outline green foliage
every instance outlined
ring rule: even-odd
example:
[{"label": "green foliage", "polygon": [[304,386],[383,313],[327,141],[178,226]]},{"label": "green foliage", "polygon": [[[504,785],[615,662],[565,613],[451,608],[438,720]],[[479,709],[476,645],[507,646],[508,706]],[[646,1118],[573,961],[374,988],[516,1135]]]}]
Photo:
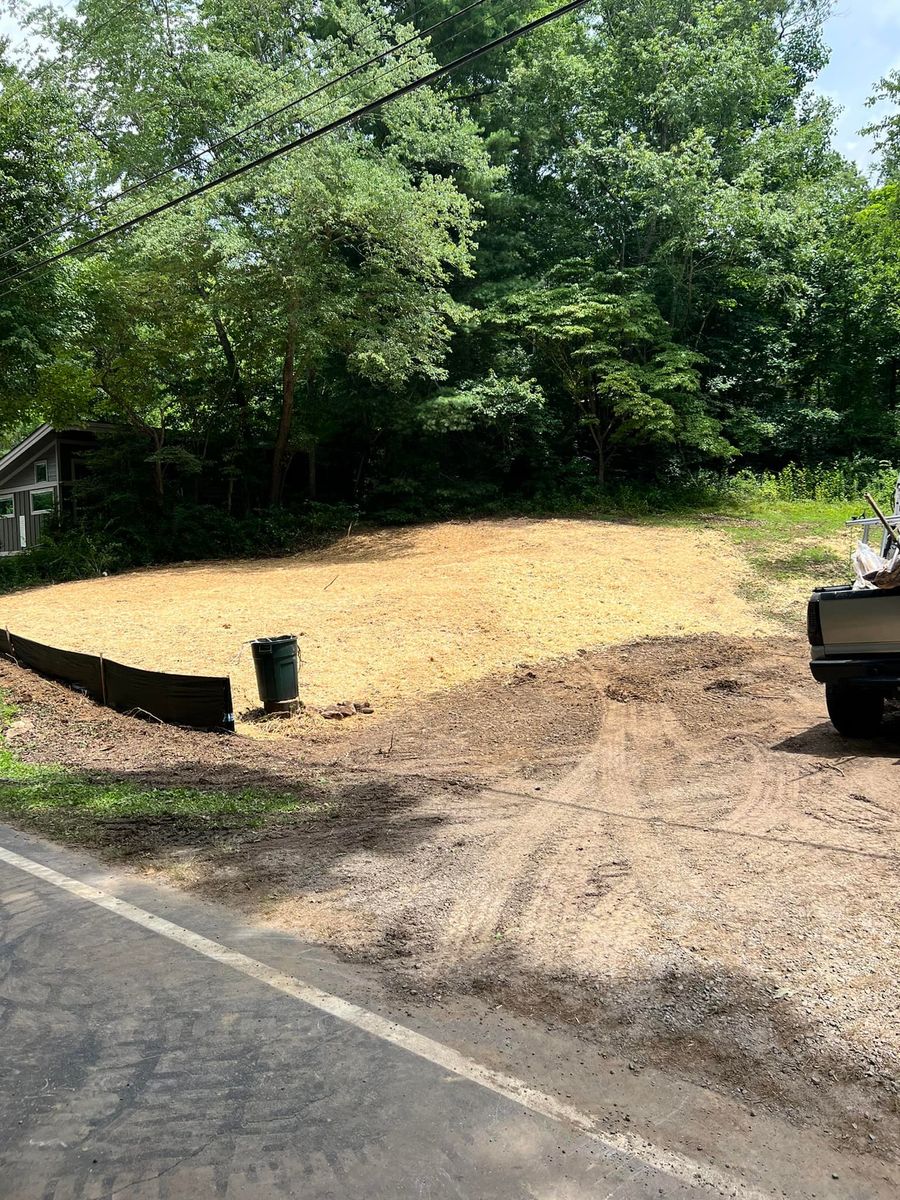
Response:
[{"label": "green foliage", "polygon": [[539,424],[544,408],[544,397],[540,386],[533,380],[500,378],[491,370],[485,379],[478,381],[464,381],[455,389],[445,389],[423,404],[418,417],[423,428],[431,432],[442,433],[477,431],[481,432],[501,424],[510,426],[520,422],[526,425]]},{"label": "green foliage", "polygon": [[[79,495],[79,525],[13,565],[0,564],[0,587],[166,559],[282,552],[328,534],[358,513],[394,521],[476,512],[602,504],[625,511],[674,511],[760,494],[777,503],[851,495],[871,463],[900,460],[900,80],[893,74],[879,88],[890,109],[877,128],[885,178],[875,190],[832,147],[834,108],[809,88],[828,56],[821,35],[828,0],[595,0],[585,9],[450,78],[110,241],[0,298],[0,428],[22,430],[31,421],[107,421],[121,431],[100,445]],[[79,0],[73,10],[22,1],[20,13],[54,50],[26,74],[0,63],[0,255],[29,232],[73,220],[72,237],[87,235],[378,95],[541,10],[476,10],[443,38],[387,55],[337,88],[204,156],[198,150],[456,10],[449,0],[421,10],[349,0],[306,6],[215,0],[140,1],[109,22],[103,0]],[[179,172],[89,218],[74,216],[93,199],[190,157]],[[17,267],[64,242],[51,236],[0,261]]]},{"label": "green foliage", "polygon": [[509,294],[486,315],[486,322],[520,347],[534,373],[548,387],[561,386],[578,415],[578,424],[588,431],[596,453],[599,480],[604,483],[609,462],[619,447],[663,442],[690,445],[699,438],[709,456],[727,456],[733,451],[717,434],[715,422],[705,417],[699,404],[702,355],[672,343],[671,332],[650,293],[633,287],[628,276],[608,280],[592,274],[582,262],[562,264],[536,285]]},{"label": "green foliage", "polygon": [[62,528],[56,525],[45,532],[39,543],[20,554],[0,559],[0,592],[8,592],[37,585],[99,576],[120,569],[123,564],[123,549],[121,545],[99,531],[83,527]]},{"label": "green foliage", "polygon": [[280,555],[324,546],[345,534],[358,518],[355,510],[345,505],[310,504],[296,509],[266,509],[236,519],[215,506],[179,505],[162,522],[151,511],[145,520],[96,528],[87,523],[58,526],[44,533],[39,543],[21,554],[0,558],[0,594],[40,585],[111,574],[157,562],[201,560],[220,557],[255,558]]},{"label": "green foliage", "polygon": [[[120,833],[128,824],[139,830],[142,822],[162,817],[185,826],[201,825],[205,833],[259,827],[269,819],[288,819],[327,812],[329,803],[310,794],[253,788],[238,788],[230,790],[143,787],[127,781],[91,777],[53,765],[37,765],[22,761],[9,747],[0,749],[0,810],[4,817],[52,835],[85,844],[109,842],[110,823],[115,822]],[[0,704],[0,723],[7,726],[16,714],[4,699]]]},{"label": "green foliage", "polygon": [[861,502],[865,492],[870,491],[887,505],[889,511],[893,510],[893,495],[897,479],[897,471],[890,463],[858,459],[826,464],[801,465],[789,464],[778,472],[739,472],[729,483],[736,496],[787,501],[812,500],[828,503],[855,500]]},{"label": "green foliage", "polygon": [[[70,200],[72,160],[84,149],[68,99],[59,84],[39,87],[6,62],[0,40],[0,250],[0,278],[26,267],[32,256],[19,247],[27,233],[52,228],[62,207]],[[38,423],[42,413],[34,398],[37,369],[51,362],[59,339],[65,337],[71,323],[68,271],[54,276],[41,276],[13,288],[0,287],[0,425],[11,427]]]},{"label": "green foliage", "polygon": [[894,183],[900,182],[900,113],[892,110],[900,104],[900,70],[895,70],[880,82],[870,103],[878,101],[887,102],[890,107],[887,115],[863,132],[876,135],[876,146],[881,156],[882,174],[884,181]]}]

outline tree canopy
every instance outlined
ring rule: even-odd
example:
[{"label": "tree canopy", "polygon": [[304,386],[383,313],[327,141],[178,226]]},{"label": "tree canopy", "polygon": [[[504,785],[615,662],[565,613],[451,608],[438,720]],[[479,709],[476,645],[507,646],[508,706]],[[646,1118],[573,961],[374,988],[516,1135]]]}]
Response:
[{"label": "tree canopy", "polygon": [[[104,422],[127,431],[156,512],[189,502],[234,514],[315,497],[396,511],[438,511],[453,498],[609,487],[612,482],[860,455],[897,458],[900,284],[900,76],[872,84],[894,107],[876,128],[881,178],[873,185],[833,147],[834,108],[811,88],[829,53],[821,38],[827,0],[593,0],[580,11],[311,143],[97,245],[0,286],[0,417],[8,433],[33,420]],[[143,0],[111,10],[106,0],[80,0],[74,5],[23,4],[17,12],[45,49],[27,68],[0,54],[0,273],[4,278],[336,118],[548,8],[485,2],[464,13],[448,0],[413,6],[385,0],[334,0],[286,5],[279,0]]]}]

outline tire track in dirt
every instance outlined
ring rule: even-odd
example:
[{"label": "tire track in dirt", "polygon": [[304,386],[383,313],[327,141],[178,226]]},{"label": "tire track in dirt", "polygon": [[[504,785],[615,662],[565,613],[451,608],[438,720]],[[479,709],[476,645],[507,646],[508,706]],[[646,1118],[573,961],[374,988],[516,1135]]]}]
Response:
[{"label": "tire track in dirt", "polygon": [[[485,955],[517,885],[525,873],[529,860],[556,836],[559,814],[552,804],[538,802],[522,815],[511,817],[512,829],[484,850],[448,915],[435,947],[439,961],[458,965],[476,963]],[[582,780],[590,776],[592,755],[588,755],[549,794],[549,800],[563,796],[562,790],[570,780]]]},{"label": "tire track in dirt", "polygon": [[[643,888],[638,888],[632,866],[634,855],[627,826],[599,810],[609,807],[613,795],[616,807],[629,806],[639,794],[645,763],[637,751],[641,714],[646,712],[646,705],[609,703],[605,712],[602,738],[581,765],[583,769],[566,777],[548,799],[580,805],[581,811],[569,810],[565,818],[566,834],[551,841],[537,867],[531,899],[522,907],[520,921],[536,944],[553,948],[553,961],[590,970],[617,958],[638,939],[645,943],[656,939],[656,919]],[[588,913],[574,899],[585,896],[598,869],[609,883]],[[669,729],[658,729],[660,741],[668,738]],[[603,853],[600,857],[598,842],[602,839]]]},{"label": "tire track in dirt", "polygon": [[[474,870],[475,894],[465,886],[455,902],[434,948],[441,963],[473,967],[486,958],[501,935],[509,946],[523,939],[533,956],[538,947],[555,962],[574,956],[586,968],[632,956],[637,946],[659,939],[658,905],[646,887],[637,887],[630,863],[636,856],[646,864],[667,862],[671,871],[683,869],[670,830],[650,824],[633,827],[602,811],[613,803],[616,808],[643,808],[654,771],[645,754],[646,723],[651,714],[658,742],[675,751],[686,741],[673,714],[650,711],[648,705],[606,703],[601,739],[574,769],[516,820],[515,828],[484,853],[491,870]],[[589,896],[598,879],[606,881],[589,910],[579,901]],[[694,885],[698,897],[703,893],[699,881]],[[653,844],[646,845],[649,830]],[[602,838],[603,854],[597,852]]]}]

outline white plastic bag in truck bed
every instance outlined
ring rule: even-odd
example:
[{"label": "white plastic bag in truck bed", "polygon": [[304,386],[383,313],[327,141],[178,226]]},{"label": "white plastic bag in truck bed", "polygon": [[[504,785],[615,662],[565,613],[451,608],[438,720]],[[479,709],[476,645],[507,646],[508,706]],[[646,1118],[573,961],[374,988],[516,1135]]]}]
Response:
[{"label": "white plastic bag in truck bed", "polygon": [[870,589],[891,589],[900,587],[900,550],[894,548],[889,557],[884,558],[865,542],[860,541],[853,555],[853,563],[856,579],[853,586],[855,590]]}]

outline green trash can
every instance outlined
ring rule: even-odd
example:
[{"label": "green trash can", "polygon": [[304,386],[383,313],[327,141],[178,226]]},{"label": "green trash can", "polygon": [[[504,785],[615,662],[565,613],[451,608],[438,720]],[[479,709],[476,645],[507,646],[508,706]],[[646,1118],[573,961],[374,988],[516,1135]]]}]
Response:
[{"label": "green trash can", "polygon": [[275,637],[254,639],[251,643],[252,652],[259,694],[266,712],[289,711],[294,708],[299,694],[298,653],[297,637],[293,635],[283,635]]}]

